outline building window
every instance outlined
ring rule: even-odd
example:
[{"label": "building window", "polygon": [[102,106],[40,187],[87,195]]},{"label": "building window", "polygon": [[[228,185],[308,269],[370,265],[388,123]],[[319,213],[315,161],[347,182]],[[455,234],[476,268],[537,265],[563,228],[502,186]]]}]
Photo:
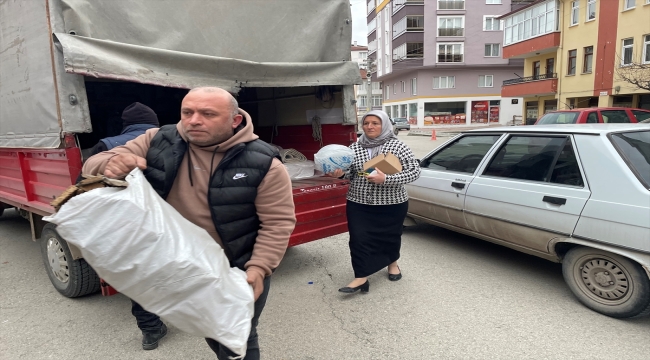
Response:
[{"label": "building window", "polygon": [[393,85],[393,94],[396,95],[397,93],[397,87],[395,82]]},{"label": "building window", "polygon": [[374,107],[383,105],[382,104],[382,100],[381,95],[372,95],[372,106]]},{"label": "building window", "polygon": [[438,43],[438,63],[459,63],[463,62],[463,43],[444,43],[446,44]]},{"label": "building window", "polygon": [[423,58],[423,43],[407,43],[401,45],[397,47],[393,50],[393,61],[398,61],[402,60],[406,58]]},{"label": "building window", "polygon": [[502,4],[502,0],[486,0],[486,4]]},{"label": "building window", "polygon": [[366,52],[359,52],[358,55],[359,53],[359,57],[360,59],[364,59],[364,61],[367,57],[368,53]]},{"label": "building window", "polygon": [[644,38],[643,51],[643,63],[646,64],[650,64],[650,35],[646,35],[642,38]]},{"label": "building window", "polygon": [[631,9],[635,7],[635,4],[636,0],[625,0],[624,3],[624,10],[626,10]]},{"label": "building window", "polygon": [[518,13],[511,15],[504,20],[504,46],[523,41],[532,38],[553,32],[557,30],[557,10],[555,1],[546,1],[531,7]]},{"label": "building window", "polygon": [[411,95],[417,95],[417,78],[412,78],[411,81]]},{"label": "building window", "polygon": [[485,47],[485,57],[499,57],[500,55],[500,44],[486,44]]},{"label": "building window", "polygon": [[405,93],[406,83],[404,81],[400,81],[402,89],[402,93]]},{"label": "building window", "polygon": [[463,0],[438,0],[438,9],[441,10],[461,10],[465,9],[465,1]]},{"label": "building window", "polygon": [[593,46],[589,46],[584,48],[584,54],[583,69],[583,73],[591,73],[592,71],[593,51]]},{"label": "building window", "polygon": [[541,68],[540,61],[537,61],[533,62],[533,75],[534,79],[538,79],[541,73]]},{"label": "building window", "polygon": [[390,98],[389,99],[390,91],[390,86],[388,85],[386,85],[385,90],[385,100],[389,100]]},{"label": "building window", "polygon": [[479,78],[479,82],[478,87],[493,87],[493,75],[480,75]]},{"label": "building window", "polygon": [[577,25],[579,21],[579,1],[572,1],[571,6],[572,4],[571,17],[571,25]]},{"label": "building window", "polygon": [[377,26],[376,18],[373,18],[367,25],[368,30],[368,34],[370,34],[376,30],[376,24]]},{"label": "building window", "polygon": [[596,17],[596,0],[588,0],[587,4],[587,8],[586,21],[594,20]]},{"label": "building window", "polygon": [[447,36],[464,36],[464,27],[463,25],[464,21],[464,17],[438,17],[438,36],[442,37]]},{"label": "building window", "polygon": [[367,100],[366,96],[361,96],[357,97],[359,98],[359,107],[366,107],[367,105],[366,98]]},{"label": "building window", "polygon": [[401,35],[406,32],[420,31],[424,31],[424,16],[407,16],[396,22],[393,26],[393,39]]},{"label": "building window", "polygon": [[407,16],[406,21],[406,27],[407,31],[423,31],[424,29],[424,16]]},{"label": "building window", "polygon": [[483,30],[486,31],[497,31],[501,30],[500,25],[500,20],[493,16],[484,16],[484,23]]},{"label": "building window", "polygon": [[373,92],[375,90],[380,90],[381,88],[380,83],[378,82],[372,82],[372,88]]},{"label": "building window", "polygon": [[628,65],[632,64],[633,56],[633,39],[625,39],[623,40],[622,53],[622,65]]},{"label": "building window", "polygon": [[575,75],[576,68],[576,64],[577,50],[570,50],[568,53],[568,66],[567,75]]},{"label": "building window", "polygon": [[433,77],[433,89],[441,89],[454,88],[455,86],[455,76],[443,76],[441,77]]},{"label": "building window", "polygon": [[554,58],[550,58],[546,60],[546,71],[547,77],[549,77],[553,76],[554,70]]}]

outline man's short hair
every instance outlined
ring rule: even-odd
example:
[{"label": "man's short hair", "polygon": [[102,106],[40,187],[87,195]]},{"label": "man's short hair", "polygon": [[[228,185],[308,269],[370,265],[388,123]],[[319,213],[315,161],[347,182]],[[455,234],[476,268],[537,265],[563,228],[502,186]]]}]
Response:
[{"label": "man's short hair", "polygon": [[202,91],[211,93],[224,91],[228,93],[230,96],[231,114],[231,118],[235,118],[233,117],[239,114],[239,109],[238,102],[235,97],[232,93],[224,89],[217,87],[213,87],[205,86],[203,87],[197,87],[190,90],[189,92]]}]

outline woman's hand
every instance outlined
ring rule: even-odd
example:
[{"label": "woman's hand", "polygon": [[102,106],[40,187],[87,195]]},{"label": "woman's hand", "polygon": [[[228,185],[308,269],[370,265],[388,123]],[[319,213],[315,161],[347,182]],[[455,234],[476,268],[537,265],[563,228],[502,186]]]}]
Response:
[{"label": "woman's hand", "polygon": [[381,170],[375,168],[375,174],[372,174],[367,176],[367,180],[372,183],[378,184],[382,184],[385,182],[386,176]]},{"label": "woman's hand", "polygon": [[344,175],[344,174],[343,170],[339,169],[337,169],[332,172],[326,174],[328,175],[328,176],[336,178],[339,178]]}]

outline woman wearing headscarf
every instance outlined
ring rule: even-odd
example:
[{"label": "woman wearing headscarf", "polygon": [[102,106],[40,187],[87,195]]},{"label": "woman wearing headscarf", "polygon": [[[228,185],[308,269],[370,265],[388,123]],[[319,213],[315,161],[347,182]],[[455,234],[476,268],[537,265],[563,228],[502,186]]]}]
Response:
[{"label": "woman wearing headscarf", "polygon": [[[350,238],[349,243],[353,270],[355,278],[345,287],[338,289],[342,293],[369,292],[369,283],[367,277],[382,269],[388,267],[388,280],[395,281],[402,279],[402,274],[397,262],[400,256],[401,239],[403,224],[408,208],[408,195],[403,185],[415,181],[420,175],[419,165],[412,152],[393,132],[393,127],[385,111],[373,110],[366,114],[362,120],[363,133],[358,141],[349,147],[355,152],[354,161],[345,176],[351,180],[347,198],[347,218]],[[364,173],[363,164],[377,155],[391,153],[399,159],[403,170],[397,174],[388,175],[377,169],[370,174]],[[343,171],[339,169],[329,175],[337,177],[344,175]]]}]

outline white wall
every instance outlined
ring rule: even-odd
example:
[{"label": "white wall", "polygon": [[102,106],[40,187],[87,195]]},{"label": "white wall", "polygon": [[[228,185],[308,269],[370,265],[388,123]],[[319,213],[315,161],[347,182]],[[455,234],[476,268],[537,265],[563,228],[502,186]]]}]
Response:
[{"label": "white wall", "polygon": [[[513,116],[517,115],[518,116],[522,115],[523,102],[523,98],[502,98],[501,102],[499,122],[504,125],[512,124]],[[512,100],[517,100],[517,104],[512,104]]]}]

